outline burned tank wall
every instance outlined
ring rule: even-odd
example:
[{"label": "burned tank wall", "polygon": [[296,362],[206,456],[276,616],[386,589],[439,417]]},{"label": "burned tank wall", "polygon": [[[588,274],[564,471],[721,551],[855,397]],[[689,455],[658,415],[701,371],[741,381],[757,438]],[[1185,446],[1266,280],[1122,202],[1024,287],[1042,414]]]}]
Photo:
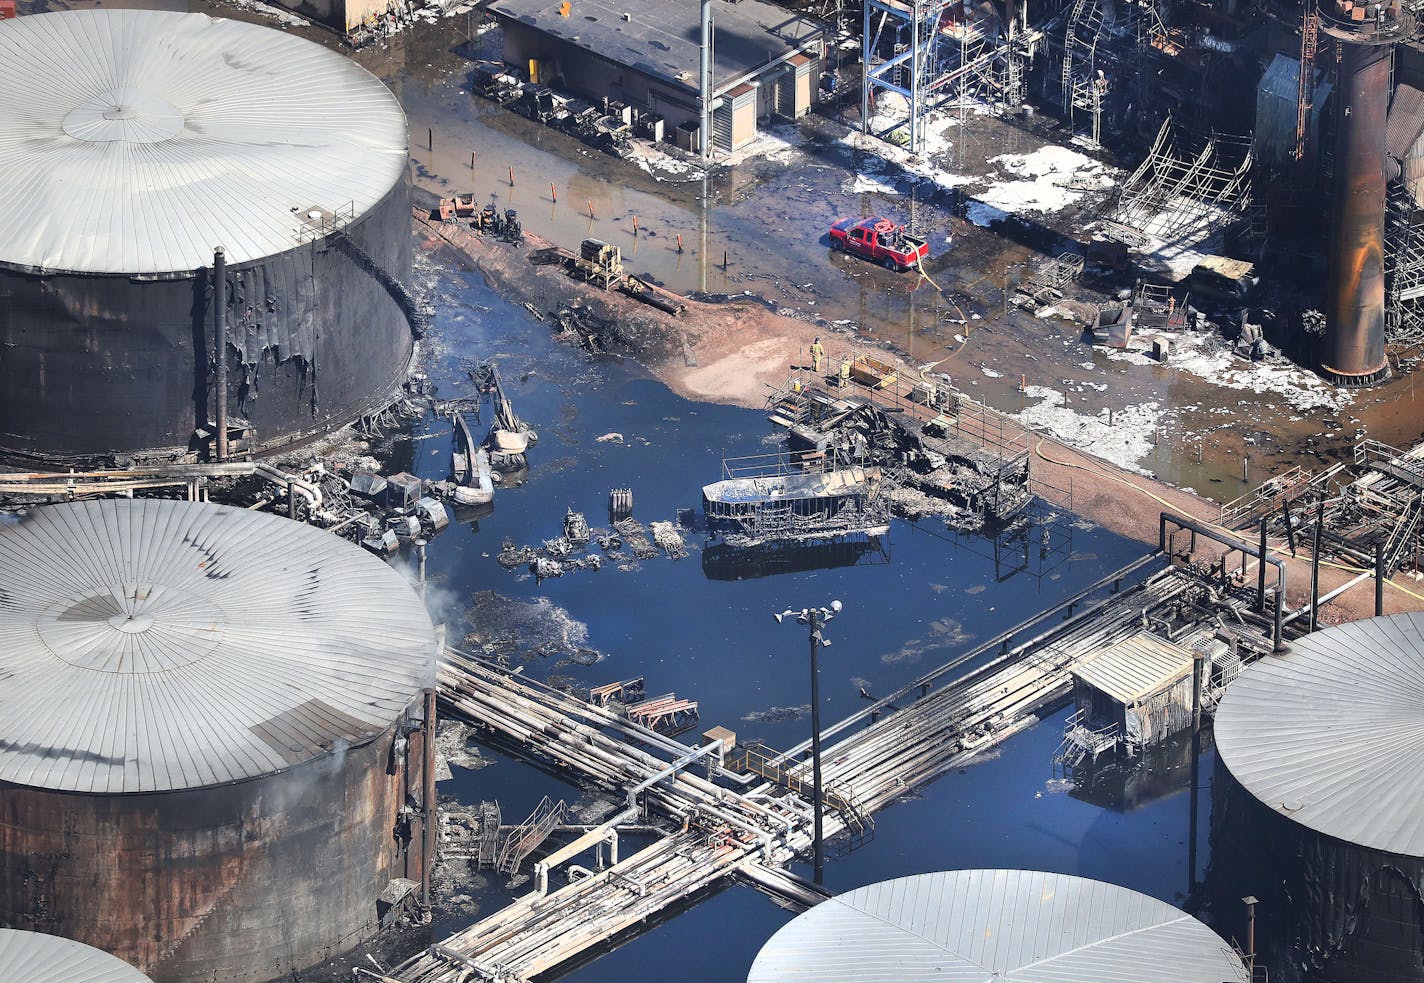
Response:
[{"label": "burned tank wall", "polygon": [[[213,419],[211,283],[208,270],[158,278],[63,274],[0,267],[0,459],[98,463],[189,447],[194,430]],[[388,402],[405,377],[413,346],[408,297],[412,259],[408,181],[402,178],[376,206],[333,235],[254,262],[229,266],[229,412],[252,423],[262,449],[274,449],[335,429]]]},{"label": "burned tank wall", "polygon": [[1247,937],[1241,898],[1253,894],[1257,899],[1256,945],[1260,963],[1269,968],[1271,983],[1416,983],[1424,980],[1424,859],[1376,851],[1320,834],[1266,807],[1235,780],[1226,766],[1218,758],[1213,788],[1211,824],[1211,858],[1206,882],[1223,936]]},{"label": "burned tank wall", "polygon": [[394,877],[419,881],[422,875],[421,781],[424,735],[394,725],[374,740],[259,779],[206,789],[123,795],[86,795],[0,784],[0,926],[58,934],[111,952],[163,983],[272,980],[286,977],[352,947],[375,932],[378,923],[377,896]]}]

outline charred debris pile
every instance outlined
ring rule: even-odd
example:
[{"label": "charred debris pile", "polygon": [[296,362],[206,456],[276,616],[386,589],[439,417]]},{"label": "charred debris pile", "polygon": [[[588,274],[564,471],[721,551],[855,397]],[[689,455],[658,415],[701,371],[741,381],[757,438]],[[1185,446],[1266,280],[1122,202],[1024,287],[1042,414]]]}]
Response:
[{"label": "charred debris pile", "polygon": [[[884,509],[911,519],[926,515],[940,516],[952,527],[965,531],[993,530],[1013,521],[1031,501],[1028,443],[1023,432],[940,381],[920,381],[910,390],[906,406],[889,406],[862,395],[797,384],[773,394],[768,403],[771,423],[786,429],[789,455],[803,468],[838,469],[847,461],[874,472],[881,483]],[[862,355],[854,358],[850,373],[870,371],[874,360]]]}]

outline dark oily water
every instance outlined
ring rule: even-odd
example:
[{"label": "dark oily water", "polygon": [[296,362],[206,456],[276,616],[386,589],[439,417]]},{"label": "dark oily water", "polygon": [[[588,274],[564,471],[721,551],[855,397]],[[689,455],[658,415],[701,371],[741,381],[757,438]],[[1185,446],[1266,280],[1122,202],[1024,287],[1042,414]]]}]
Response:
[{"label": "dark oily water", "polygon": [[[764,412],[683,401],[630,362],[591,359],[552,340],[549,327],[494,295],[476,275],[430,265],[438,312],[428,369],[443,398],[473,394],[465,372],[483,358],[496,359],[516,412],[539,432],[522,485],[498,489],[492,514],[451,526],[430,546],[428,600],[455,642],[505,655],[532,677],[589,686],[644,675],[649,695],[673,693],[700,703],[701,722],[685,740],[718,723],[777,748],[808,737],[809,663],[805,628],[773,621],[772,612],[841,600],[845,610],[825,631],[834,644],[821,655],[824,726],[959,655],[1142,555],[1144,547],[1064,514],[1050,515],[1024,535],[1002,541],[954,534],[936,520],[894,523],[889,535],[873,543],[755,557],[747,562],[703,547],[703,535],[683,529],[689,555],[605,563],[538,582],[525,564],[508,570],[496,561],[504,542],[536,546],[561,534],[566,508],[585,513],[595,535],[608,529],[608,491],[630,487],[638,521],[676,520],[679,508],[700,511],[700,487],[720,477],[722,457],[776,451]],[[828,865],[827,884],[834,892],[909,873],[977,866],[1029,867],[1101,878],[1181,904],[1187,881],[1188,755],[1160,764],[1123,807],[1121,788],[1096,795],[1107,809],[1055,777],[1051,760],[1066,713],[1060,713],[883,812],[873,841]],[[566,972],[576,981],[620,981],[656,967],[673,969],[683,982],[742,980],[758,949],[790,915],[747,887],[731,886],[616,950]],[[565,799],[584,815],[599,797],[488,749],[488,768],[456,769],[440,793],[467,803],[498,799],[507,823],[522,820],[545,795]],[[459,910],[443,912],[434,930],[440,937],[530,889],[488,873],[454,889],[469,896]],[[447,476],[450,447],[447,437],[397,441],[391,461],[429,479]],[[427,419],[415,436],[448,431],[448,421]],[[625,855],[641,842],[628,836]]]}]

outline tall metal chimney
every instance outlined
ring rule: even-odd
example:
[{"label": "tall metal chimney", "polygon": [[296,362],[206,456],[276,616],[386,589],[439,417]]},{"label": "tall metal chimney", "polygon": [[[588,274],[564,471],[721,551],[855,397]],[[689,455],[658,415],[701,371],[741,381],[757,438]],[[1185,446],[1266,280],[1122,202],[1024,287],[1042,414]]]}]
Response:
[{"label": "tall metal chimney", "polygon": [[1321,369],[1328,378],[1343,385],[1369,385],[1389,377],[1389,368],[1385,353],[1385,292],[1383,246],[1386,198],[1385,145],[1393,44],[1412,30],[1412,19],[1395,0],[1364,2],[1360,0],[1320,0],[1320,30],[1337,40],[1343,51],[1336,94],[1336,140],[1334,170],[1334,211],[1328,252],[1326,331]]}]

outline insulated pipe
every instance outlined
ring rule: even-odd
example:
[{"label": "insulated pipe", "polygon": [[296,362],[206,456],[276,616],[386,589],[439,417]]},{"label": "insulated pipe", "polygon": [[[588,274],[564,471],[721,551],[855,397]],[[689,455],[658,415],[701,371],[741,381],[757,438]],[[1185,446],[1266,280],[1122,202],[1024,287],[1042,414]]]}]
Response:
[{"label": "insulated pipe", "polygon": [[[1319,596],[1315,606],[1324,605],[1364,581],[1373,577],[1373,571],[1365,571],[1343,584]],[[1288,613],[1282,614],[1282,623],[1287,624],[1307,615],[1313,615],[1312,604],[1308,602],[1300,607]]]},{"label": "insulated pipe", "polygon": [[1159,517],[1159,552],[1165,553],[1167,549],[1167,527],[1169,523],[1192,532],[1193,536],[1200,535],[1225,546],[1230,550],[1237,550],[1254,557],[1261,563],[1269,563],[1277,568],[1276,601],[1272,635],[1274,651],[1281,651],[1282,600],[1287,590],[1287,571],[1283,560],[1270,556],[1267,552],[1258,550],[1242,541],[1187,518],[1165,511]]},{"label": "insulated pipe", "polygon": [[215,353],[215,370],[214,374],[216,429],[216,453],[218,463],[225,462],[228,457],[227,397],[228,393],[226,319],[227,297],[225,249],[219,245],[214,252],[213,277],[213,326]]},{"label": "insulated pipe", "polygon": [[294,492],[307,500],[313,516],[323,503],[323,496],[318,486],[265,463],[258,463],[254,469],[255,475],[269,482],[285,488],[290,492]]},{"label": "insulated pipe", "polygon": [[637,796],[662,781],[672,776],[694,761],[709,754],[721,751],[723,742],[719,739],[692,750],[642,782],[632,787],[627,793],[626,802],[629,809],[638,809]]},{"label": "insulated pipe", "polygon": [[1391,50],[1386,46],[1340,40],[1343,50],[1338,90],[1334,96],[1337,106],[1337,139],[1335,155],[1334,212],[1329,249],[1325,345],[1321,367],[1329,378],[1345,384],[1371,384],[1389,375],[1384,348],[1384,316],[1385,294],[1383,244],[1386,198],[1385,155],[1386,124],[1390,94]]}]

